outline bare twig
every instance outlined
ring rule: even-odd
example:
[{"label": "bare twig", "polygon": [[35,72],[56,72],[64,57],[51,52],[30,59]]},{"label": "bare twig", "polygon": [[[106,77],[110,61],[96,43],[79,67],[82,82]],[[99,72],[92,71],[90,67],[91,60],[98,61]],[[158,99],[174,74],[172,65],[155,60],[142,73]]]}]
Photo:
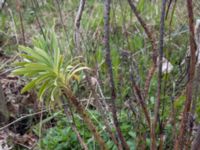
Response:
[{"label": "bare twig", "polygon": [[135,94],[137,101],[139,101],[140,104],[144,113],[149,129],[151,126],[151,122],[150,117],[146,104],[144,100],[144,98],[141,92],[141,91],[137,85],[132,81],[133,86],[133,90]]},{"label": "bare twig", "polygon": [[[73,120],[71,125],[72,129],[75,133],[81,145],[84,150],[88,150],[88,148],[86,144],[82,138],[77,128],[73,114],[71,111],[70,106],[68,109],[67,105],[64,105],[65,104],[64,99],[64,97],[61,97],[62,104],[63,104],[64,111],[66,115],[68,120],[72,120],[71,119]],[[70,108],[70,112],[69,110]]]},{"label": "bare twig", "polygon": [[172,4],[173,0],[169,0],[166,11],[165,19],[167,19],[170,8]]},{"label": "bare twig", "polygon": [[75,46],[78,52],[79,50],[79,52],[82,51],[81,47],[80,43],[81,45],[80,40],[80,23],[82,16],[82,15],[84,8],[86,0],[80,0],[80,2],[79,6],[75,20],[75,36],[74,34],[75,42]]},{"label": "bare twig", "polygon": [[110,10],[111,0],[105,0],[104,5],[104,41],[106,57],[106,62],[108,67],[110,82],[111,90],[112,106],[112,110],[113,118],[117,133],[121,142],[123,148],[127,150],[129,150],[130,149],[123,136],[120,128],[117,116],[117,112],[115,104],[116,98],[116,94],[114,81],[113,76],[112,63],[110,51],[109,38],[110,22]]},{"label": "bare twig", "polygon": [[0,124],[4,121],[7,122],[9,118],[9,114],[8,109],[6,103],[6,99],[4,95],[4,93],[1,82],[0,83],[0,112],[1,118],[0,119],[1,123]]},{"label": "bare twig", "polygon": [[177,0],[174,0],[173,10],[172,11],[170,20],[169,25],[171,26],[173,18],[176,8]]},{"label": "bare twig", "polygon": [[9,8],[8,7],[9,14],[10,12],[11,20],[11,28],[13,29],[15,36],[17,45],[18,43],[19,45],[18,35],[17,35],[16,22],[15,24],[13,13],[11,9]]},{"label": "bare twig", "polygon": [[130,78],[132,86],[133,94],[134,92],[137,101],[141,106],[142,109],[147,123],[149,128],[151,127],[151,123],[150,116],[148,112],[147,106],[145,102],[144,97],[141,90],[140,89],[136,84],[135,79],[134,81],[133,71],[133,67],[131,64],[130,69]]},{"label": "bare twig", "polygon": [[23,43],[25,46],[26,42],[25,37],[25,33],[23,21],[21,9],[21,2],[18,0],[16,0],[16,9],[19,15],[20,20],[21,30],[23,39]]},{"label": "bare twig", "polygon": [[187,6],[189,22],[190,40],[190,51],[191,57],[190,61],[189,76],[189,80],[186,87],[186,101],[185,101],[183,113],[180,128],[180,130],[175,144],[174,149],[177,150],[183,149],[185,141],[186,127],[186,125],[188,121],[189,112],[191,108],[193,88],[193,81],[195,73],[196,55],[195,57],[196,49],[195,37],[194,30],[194,24],[193,11],[192,0],[187,0]]},{"label": "bare twig", "polygon": [[192,144],[191,150],[199,150],[200,148],[200,126],[199,126],[197,131],[196,136]]},{"label": "bare twig", "polygon": [[56,0],[56,2],[58,6],[58,10],[60,18],[61,24],[63,28],[68,41],[69,43],[69,38],[68,33],[65,26],[63,17],[61,9],[61,6],[59,5],[61,5],[59,1],[60,0]]},{"label": "bare twig", "polygon": [[152,45],[153,53],[153,59],[154,63],[156,63],[157,53],[157,46],[155,37],[152,33],[151,31],[142,18],[137,10],[135,6],[131,0],[128,0],[128,2],[132,10],[137,18],[139,22],[143,28],[149,39]]},{"label": "bare twig", "polygon": [[21,117],[6,125],[0,128],[0,131],[5,129],[14,124],[26,118],[34,116],[45,112],[48,112],[48,110],[46,109],[35,113],[29,114]]},{"label": "bare twig", "polygon": [[131,8],[137,19],[143,28],[151,43],[153,51],[152,57],[154,65],[153,63],[153,65],[149,70],[146,80],[145,85],[144,94],[144,98],[146,98],[146,96],[147,96],[150,84],[152,78],[156,69],[157,61],[157,45],[155,37],[151,31],[142,18],[137,10],[135,6],[131,0],[128,0],[128,2]]},{"label": "bare twig", "polygon": [[[92,85],[91,81],[87,72],[85,72],[86,74],[86,78],[92,92],[93,93],[95,105],[102,116],[102,118],[104,122],[106,129],[106,130],[109,134],[109,135],[113,141],[116,145],[119,150],[122,150],[122,147],[120,143],[119,145],[119,140],[118,142],[114,134],[109,125],[109,121],[107,115],[109,115],[109,112],[107,108],[106,110],[107,106],[107,103],[103,103],[105,102],[105,99],[104,96],[102,100],[99,99],[99,98],[96,91],[95,90],[94,86]],[[100,84],[99,86],[98,80],[97,83],[96,83],[99,88],[100,88]],[[103,108],[103,104],[105,105]]]},{"label": "bare twig", "polygon": [[[41,145],[41,140],[40,140],[42,137],[42,131],[43,121],[42,123],[43,117],[43,111],[40,115],[40,119],[39,128],[39,140]],[[44,101],[42,101],[41,104],[41,110],[45,109],[44,108]]]},{"label": "bare twig", "polygon": [[161,92],[162,76],[162,64],[163,52],[164,36],[164,28],[165,12],[166,4],[166,0],[162,0],[161,16],[160,21],[160,41],[159,54],[159,58],[158,65],[159,63],[158,79],[158,83],[157,96],[157,100],[155,104],[154,113],[154,120],[152,126],[152,135],[153,135],[151,144],[151,148],[152,150],[156,149],[156,135],[155,131],[157,126],[158,119],[160,106],[161,96]]},{"label": "bare twig", "polygon": [[76,110],[81,116],[86,124],[88,128],[94,136],[96,140],[99,145],[101,150],[107,150],[107,147],[104,140],[102,138],[96,128],[96,127],[92,121],[83,107],[78,100],[73,94],[71,90],[67,88],[63,88],[63,92],[65,93],[63,93],[68,99],[70,104],[74,106]]},{"label": "bare twig", "polygon": [[[37,14],[37,10],[36,12],[35,8],[36,10],[35,6],[37,3],[37,0],[36,2],[33,0],[31,0],[33,8],[34,8],[35,12],[34,14],[36,18],[36,21],[39,27],[43,37],[46,42],[46,37],[41,24],[39,18]],[[36,4],[35,4],[35,3],[36,3]]]}]

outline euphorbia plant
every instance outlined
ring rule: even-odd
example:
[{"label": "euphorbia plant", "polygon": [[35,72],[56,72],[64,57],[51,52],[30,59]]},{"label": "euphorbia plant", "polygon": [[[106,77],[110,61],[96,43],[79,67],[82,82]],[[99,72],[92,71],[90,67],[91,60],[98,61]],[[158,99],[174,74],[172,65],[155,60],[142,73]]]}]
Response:
[{"label": "euphorbia plant", "polygon": [[50,99],[55,101],[60,100],[59,96],[66,96],[68,101],[76,110],[82,117],[84,121],[94,136],[96,140],[102,149],[106,149],[105,143],[96,129],[95,125],[93,123],[85,110],[73,93],[72,91],[73,81],[80,81],[80,73],[84,70],[91,70],[81,62],[79,58],[69,60],[66,56],[64,56],[60,50],[58,42],[56,35],[54,31],[51,30],[45,35],[46,39],[40,38],[36,38],[38,39],[33,40],[33,48],[23,46],[19,46],[20,54],[22,58],[23,58],[21,62],[16,63],[17,68],[12,72],[16,75],[22,75],[26,77],[31,80],[22,90],[23,93],[33,88],[37,89],[39,100],[44,101]]}]

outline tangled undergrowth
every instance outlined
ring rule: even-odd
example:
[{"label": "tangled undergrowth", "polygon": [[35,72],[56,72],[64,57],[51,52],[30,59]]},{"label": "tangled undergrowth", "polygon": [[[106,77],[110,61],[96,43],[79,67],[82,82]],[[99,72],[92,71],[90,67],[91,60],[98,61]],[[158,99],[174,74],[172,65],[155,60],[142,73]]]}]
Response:
[{"label": "tangled undergrowth", "polygon": [[194,60],[195,54],[199,49],[199,24],[193,28],[196,21],[200,15],[199,10],[200,4],[198,0],[188,1],[167,0],[157,1],[141,0],[137,1],[129,0],[125,1],[115,0],[96,1],[92,0],[69,0],[65,1],[59,0],[33,0],[29,1],[21,0],[1,2],[0,19],[0,84],[0,149],[14,149],[18,150],[25,149],[57,150],[72,149],[132,149],[190,149],[195,150],[198,144],[200,113],[199,92],[199,67]]}]

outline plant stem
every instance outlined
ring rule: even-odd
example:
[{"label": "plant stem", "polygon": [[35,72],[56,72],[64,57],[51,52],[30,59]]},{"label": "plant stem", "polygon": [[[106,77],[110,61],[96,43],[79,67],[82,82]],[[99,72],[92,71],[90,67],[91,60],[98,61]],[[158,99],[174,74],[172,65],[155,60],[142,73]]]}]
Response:
[{"label": "plant stem", "polygon": [[[70,120],[72,118],[72,120],[73,120],[71,125],[72,129],[75,133],[81,145],[84,150],[88,150],[88,148],[86,144],[82,138],[79,132],[75,123],[75,121],[73,115],[70,111],[68,111],[67,105],[63,105],[65,104],[64,99],[62,96],[61,99],[64,109],[64,111],[66,115],[68,120]],[[71,118],[70,117],[71,115]]]},{"label": "plant stem", "polygon": [[100,147],[101,150],[107,150],[107,147],[104,141],[100,135],[92,121],[86,112],[83,107],[80,103],[81,102],[78,102],[77,98],[73,95],[71,90],[66,88],[64,88],[63,91],[64,91],[64,95],[68,98],[70,103],[74,106],[76,110],[82,117],[84,121],[88,127],[89,130],[91,131]]},{"label": "plant stem", "polygon": [[21,9],[21,2],[18,0],[16,2],[16,9],[19,15],[20,21],[21,30],[23,39],[23,43],[25,46],[26,43],[25,38],[25,34],[23,21]]},{"label": "plant stem", "polygon": [[190,43],[190,51],[191,57],[190,61],[189,76],[189,80],[186,87],[186,101],[185,101],[183,113],[180,127],[180,131],[178,135],[177,139],[175,143],[174,149],[177,150],[183,149],[185,141],[186,127],[187,121],[188,123],[189,114],[191,107],[192,100],[193,86],[193,81],[195,73],[196,55],[195,56],[196,51],[196,47],[194,29],[194,24],[193,11],[192,0],[187,0],[187,6],[189,22],[189,26],[190,38],[189,37]]},{"label": "plant stem", "polygon": [[163,54],[164,34],[164,28],[165,12],[166,4],[166,0],[162,0],[161,16],[160,21],[160,42],[159,55],[159,59],[158,63],[159,67],[158,74],[158,84],[157,95],[157,99],[154,110],[154,120],[152,126],[152,136],[153,134],[152,138],[151,147],[152,150],[156,149],[156,135],[155,131],[157,127],[157,125],[159,114],[160,106],[161,96],[161,92],[162,76],[162,62]]},{"label": "plant stem", "polygon": [[81,43],[80,38],[80,23],[82,16],[86,0],[80,0],[80,2],[77,14],[75,20],[75,36],[74,34],[75,42],[75,46],[77,50],[77,52],[81,52],[82,51],[81,47],[80,43],[81,45],[80,41]]},{"label": "plant stem", "polygon": [[[110,126],[109,125],[109,121],[107,117],[107,114],[109,114],[109,111],[106,111],[105,107],[103,107],[102,103],[98,96],[97,92],[95,91],[95,87],[93,86],[89,77],[89,75],[85,70],[86,78],[86,79],[88,83],[93,94],[95,100],[94,101],[95,105],[97,108],[97,109],[100,113],[104,122],[106,129],[106,130],[109,134],[111,139],[112,139],[116,146],[117,146],[118,150],[122,150],[122,147],[118,140],[116,139],[115,135],[112,130]],[[98,82],[97,84],[99,84]]]},{"label": "plant stem", "polygon": [[157,46],[155,36],[148,26],[147,25],[140,15],[140,14],[137,10],[135,6],[131,0],[128,0],[129,6],[130,4],[131,9],[135,15],[137,19],[143,28],[151,43],[153,51],[152,59],[153,61],[153,66],[149,69],[147,77],[145,82],[144,95],[144,99],[145,99],[148,93],[149,87],[150,87],[150,83],[156,69],[157,63]]},{"label": "plant stem", "polygon": [[117,116],[117,112],[115,104],[116,98],[116,94],[114,81],[113,76],[112,63],[110,51],[109,38],[110,15],[110,8],[111,0],[105,0],[104,5],[104,37],[104,41],[106,57],[106,63],[108,67],[110,81],[111,91],[112,108],[112,112],[113,118],[117,133],[121,142],[123,148],[127,150],[129,150],[130,149],[128,145],[125,140],[124,136],[122,134],[119,123]]}]

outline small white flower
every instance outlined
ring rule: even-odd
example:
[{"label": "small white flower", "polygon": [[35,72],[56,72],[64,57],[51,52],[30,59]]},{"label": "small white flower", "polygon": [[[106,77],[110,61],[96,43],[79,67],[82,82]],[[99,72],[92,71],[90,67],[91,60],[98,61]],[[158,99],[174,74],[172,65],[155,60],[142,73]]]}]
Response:
[{"label": "small white flower", "polygon": [[0,8],[1,10],[3,5],[5,1],[6,0],[0,0]]},{"label": "small white flower", "polygon": [[[162,72],[163,74],[170,73],[173,69],[173,65],[164,57],[162,59]],[[159,58],[158,57],[157,62],[157,66],[159,66],[159,60],[158,62]]]}]

